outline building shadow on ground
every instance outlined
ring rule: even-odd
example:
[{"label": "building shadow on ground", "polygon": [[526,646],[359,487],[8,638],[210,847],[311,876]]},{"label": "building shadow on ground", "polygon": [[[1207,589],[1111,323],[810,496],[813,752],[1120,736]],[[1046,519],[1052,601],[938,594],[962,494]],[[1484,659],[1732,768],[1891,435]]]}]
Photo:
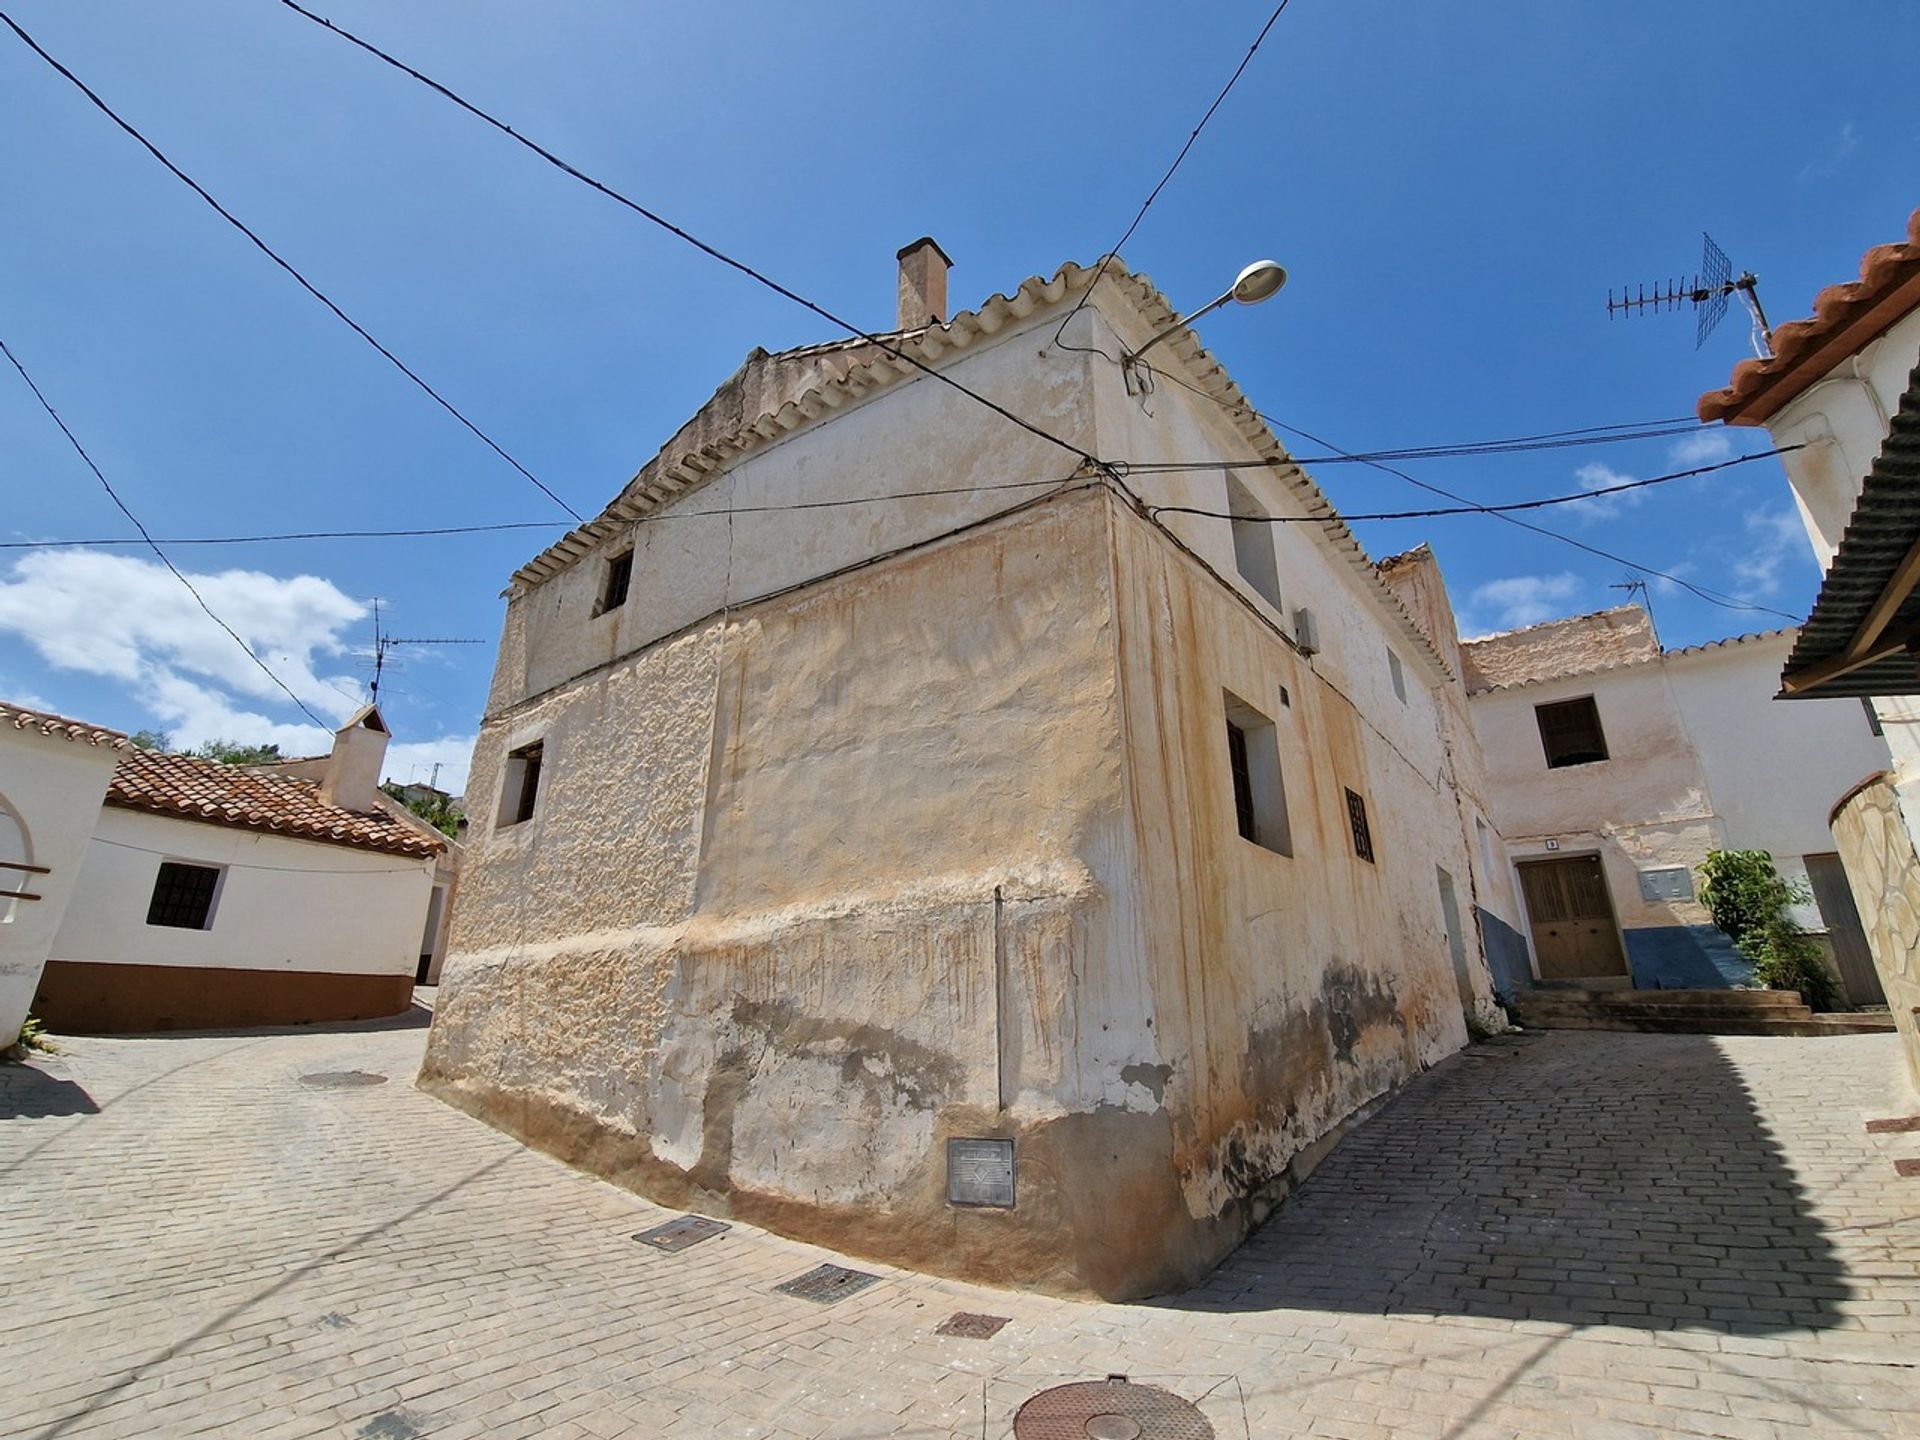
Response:
[{"label": "building shadow on ground", "polygon": [[85,1089],[73,1081],[53,1076],[29,1064],[0,1064],[0,1120],[50,1118],[98,1113],[99,1107]]},{"label": "building shadow on ground", "polygon": [[1834,1304],[1850,1294],[1841,1266],[1738,1073],[1711,1037],[1553,1032],[1474,1046],[1421,1078],[1342,1142],[1286,1204],[1200,1287],[1154,1303],[1181,1310],[1238,1311],[1296,1308],[1366,1313],[1465,1316],[1656,1329],[1691,1327],[1752,1336],[1839,1324]]},{"label": "building shadow on ground", "polygon": [[389,1016],[358,1020],[325,1020],[281,1025],[247,1025],[207,1028],[172,1028],[157,1030],[118,1032],[71,1031],[54,1034],[56,1040],[63,1034],[113,1040],[168,1040],[321,1034],[345,1035],[428,1028],[433,1014],[432,1007],[415,1000],[406,1011]]}]

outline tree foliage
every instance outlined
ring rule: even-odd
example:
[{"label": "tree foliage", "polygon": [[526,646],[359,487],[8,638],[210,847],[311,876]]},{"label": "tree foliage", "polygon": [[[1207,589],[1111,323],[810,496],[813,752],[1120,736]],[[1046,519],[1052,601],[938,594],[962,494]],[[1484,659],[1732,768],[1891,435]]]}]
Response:
[{"label": "tree foliage", "polygon": [[197,757],[235,766],[259,765],[275,763],[284,758],[277,744],[253,745],[216,738],[184,753]]},{"label": "tree foliage", "polygon": [[450,798],[434,792],[422,792],[387,781],[380,787],[386,794],[451,838],[457,838],[459,826],[465,817],[463,812]]},{"label": "tree foliage", "polygon": [[130,742],[133,747],[140,750],[168,753],[172,751],[173,742],[170,732],[151,729],[141,729],[130,736]]},{"label": "tree foliage", "polygon": [[1711,851],[1699,869],[1701,880],[1699,895],[1716,925],[1754,966],[1754,980],[1769,989],[1797,990],[1812,1010],[1832,1009],[1837,987],[1818,941],[1793,923],[1787,909],[1810,898],[1805,888],[1787,883],[1776,871],[1771,855],[1763,850]]}]

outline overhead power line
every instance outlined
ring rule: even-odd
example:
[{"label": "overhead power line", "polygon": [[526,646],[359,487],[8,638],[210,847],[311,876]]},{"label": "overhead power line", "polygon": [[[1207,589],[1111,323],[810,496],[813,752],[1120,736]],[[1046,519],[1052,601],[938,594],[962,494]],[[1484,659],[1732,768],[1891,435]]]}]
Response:
[{"label": "overhead power line", "polygon": [[1147,506],[1150,515],[1179,514],[1270,524],[1323,524],[1335,519],[1346,521],[1396,520],[1470,514],[1504,515],[1515,512],[1586,502],[1625,492],[1635,491],[1721,470],[1805,448],[1803,444],[1794,444],[1713,464],[1564,495],[1487,505],[1467,503],[1455,507],[1372,513],[1338,513],[1328,516],[1242,516],[1235,513],[1180,506]]},{"label": "overhead power line", "polygon": [[1123,249],[1163,190],[1180,167],[1203,131],[1250,65],[1256,52],[1287,7],[1289,0],[1280,0],[1225,85],[1219,91],[1166,170],[1149,193],[1118,241],[1103,254],[1096,269],[1094,278],[1056,330],[1053,342],[1056,346],[1067,325],[1084,305],[1114,257]]},{"label": "overhead power line", "polygon": [[592,176],[441,83],[360,36],[290,0],[281,0],[282,5],[421,83],[556,168],[712,258],[845,331],[968,397],[1025,431],[1064,450],[1097,469],[1101,463],[1096,456],[1023,417],[876,334],[862,329],[811,299],[778,282],[752,266],[724,252],[646,206]]},{"label": "overhead power line", "polygon": [[8,15],[0,11],[0,19],[47,64],[80,91],[94,105],[274,263],[447,412],[575,520],[582,523],[585,518],[352,317],[164,153],[140,131],[110,107],[95,91],[43,48]]},{"label": "overhead power line", "polygon": [[96,477],[114,504],[139,531],[144,542],[173,576],[183,585],[202,611],[232,639],[264,674],[311,720],[324,729],[332,729],[331,725],[316,713],[262,660],[239,634],[211,608],[189,578],[177,568],[137,517],[121,498],[74,434],[47,399],[22,363],[1,339],[0,350],[25,382],[41,406],[62,432],[76,452]]},{"label": "overhead power line", "polygon": [[[189,546],[217,546],[296,541],[413,538],[540,529],[551,530],[565,523],[560,521],[540,521],[410,529],[289,532],[210,537],[165,537],[154,543],[178,547]],[[132,537],[100,537],[92,538],[0,542],[0,550],[13,550],[109,547],[147,543]]]},{"label": "overhead power line", "polygon": [[[1769,606],[1754,604],[1691,582],[1671,573],[1630,559],[1537,524],[1489,509],[1465,496],[1420,479],[1392,465],[1370,459],[1361,463],[1395,476],[1417,487],[1477,510],[1482,510],[1507,523],[1555,540],[1602,559],[1665,580],[1714,605],[1731,610],[1775,615],[1797,625],[1804,618]],[[1223,400],[1163,370],[1159,375],[1228,410],[1240,411],[1341,455],[1352,454],[1324,438],[1296,426],[1284,423],[1248,405]]]}]

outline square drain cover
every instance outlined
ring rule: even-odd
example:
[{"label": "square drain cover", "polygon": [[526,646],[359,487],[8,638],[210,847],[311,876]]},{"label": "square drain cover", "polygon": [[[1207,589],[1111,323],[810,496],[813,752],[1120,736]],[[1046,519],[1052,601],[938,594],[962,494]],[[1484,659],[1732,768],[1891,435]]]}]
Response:
[{"label": "square drain cover", "polygon": [[937,1334],[976,1339],[989,1339],[1010,1322],[1009,1318],[968,1312],[958,1312],[951,1316],[936,1329]]},{"label": "square drain cover", "polygon": [[879,1276],[830,1264],[823,1264],[808,1272],[773,1288],[778,1292],[824,1304],[836,1302],[877,1282]]},{"label": "square drain cover", "polygon": [[677,1252],[722,1233],[731,1227],[727,1224],[703,1216],[686,1215],[635,1234],[632,1238],[662,1251]]},{"label": "square drain cover", "polygon": [[950,1138],[947,1145],[948,1201],[954,1205],[1012,1208],[1015,1204],[1014,1142],[1010,1139],[988,1138]]}]

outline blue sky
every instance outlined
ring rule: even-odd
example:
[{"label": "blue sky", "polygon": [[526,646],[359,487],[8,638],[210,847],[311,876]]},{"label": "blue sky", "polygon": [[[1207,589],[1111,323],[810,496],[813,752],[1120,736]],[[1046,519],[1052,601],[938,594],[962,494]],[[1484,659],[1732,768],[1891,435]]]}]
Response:
[{"label": "blue sky", "polygon": [[[1899,238],[1920,193],[1920,122],[1910,104],[1920,11],[1896,0],[1724,7],[1513,0],[1444,7],[1389,0],[1295,0],[1126,251],[1179,306],[1210,298],[1252,257],[1280,258],[1293,274],[1278,300],[1201,321],[1203,336],[1263,411],[1354,450],[1429,444],[1684,415],[1747,351],[1738,308],[1698,352],[1690,314],[1608,321],[1608,287],[1695,269],[1703,228],[1756,273],[1774,322],[1803,316],[1820,286],[1852,277],[1865,248]],[[1269,5],[655,5],[329,0],[323,12],[416,63],[584,167],[860,324],[891,324],[896,247],[930,232],[956,260],[951,297],[961,307],[1111,244],[1265,19]],[[124,0],[11,0],[13,17],[577,509],[596,511],[753,347],[833,338],[819,321],[557,174],[438,98],[269,0],[155,6]],[[6,224],[0,226],[0,332],[135,510],[159,536],[547,520],[554,506],[387,366],[7,33],[0,38]],[[179,550],[175,558],[303,696],[337,713],[364,676],[373,595],[399,634],[478,638],[486,644],[406,653],[383,692],[402,777],[443,759],[456,785],[483,703],[507,576],[548,537],[522,534]],[[320,746],[318,734],[139,552],[0,551],[0,695],[117,726]],[[1547,519],[1590,544],[1789,613],[1804,614],[1818,579],[1776,461]],[[1471,631],[1615,604],[1623,568],[1480,516],[1359,526],[1376,556],[1431,539]],[[0,540],[130,533],[11,369],[0,371]],[[1490,502],[1569,491],[1765,446],[1762,434],[1407,464],[1418,477]],[[1662,637],[1678,645],[1782,622],[1655,587]],[[1342,465],[1315,474],[1343,511],[1406,508],[1432,499],[1381,472]]]}]

